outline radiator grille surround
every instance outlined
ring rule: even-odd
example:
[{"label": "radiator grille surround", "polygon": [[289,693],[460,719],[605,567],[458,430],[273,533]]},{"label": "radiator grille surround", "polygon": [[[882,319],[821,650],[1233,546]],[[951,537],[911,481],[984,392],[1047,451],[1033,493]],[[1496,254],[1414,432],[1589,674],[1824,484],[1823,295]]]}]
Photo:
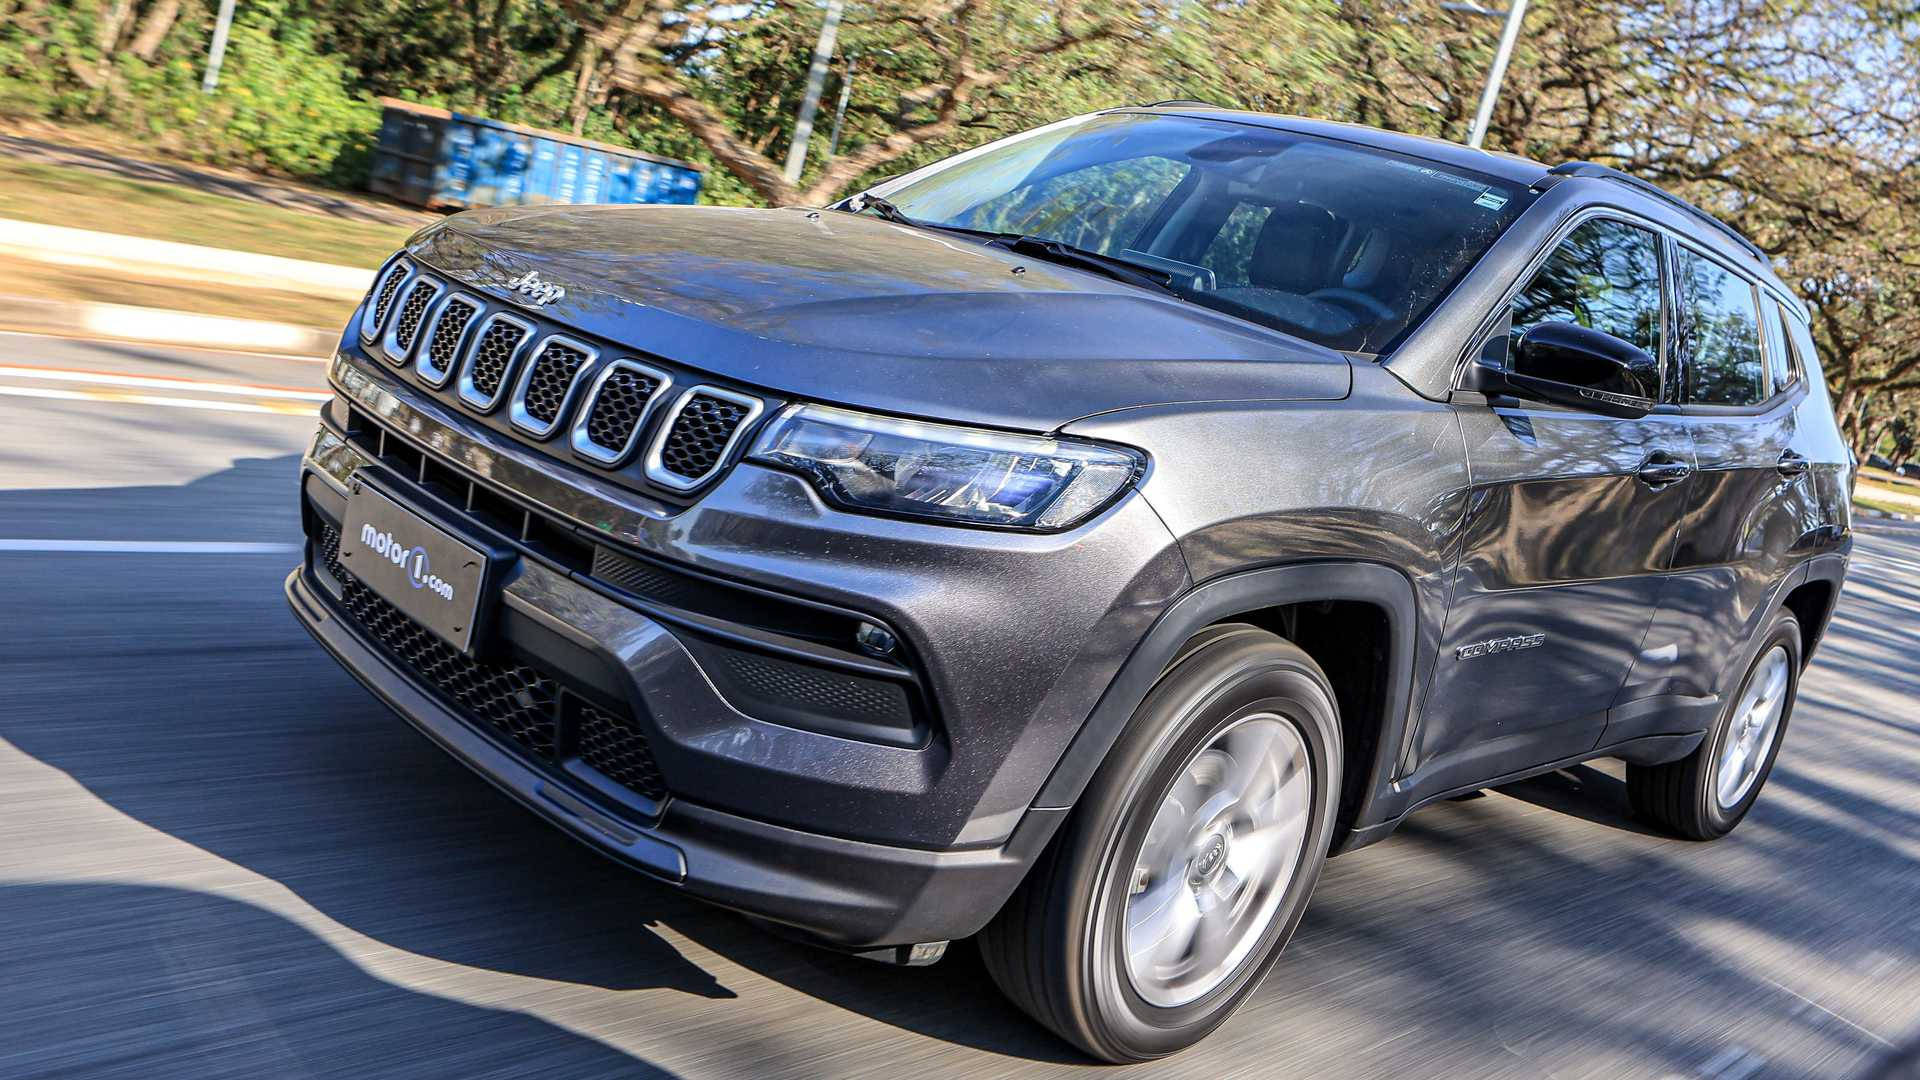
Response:
[{"label": "radiator grille surround", "polygon": [[481,310],[481,302],[467,294],[454,293],[443,301],[431,320],[419,349],[415,365],[416,374],[425,382],[436,388],[444,386],[452,374],[465,350]]},{"label": "radiator grille surround", "polygon": [[370,343],[378,337],[380,328],[384,322],[401,287],[414,270],[413,264],[403,256],[392,261],[376,280],[363,310],[359,331],[362,341]]},{"label": "radiator grille surround", "polygon": [[657,483],[682,492],[698,488],[719,472],[765,407],[758,398],[709,385],[698,385],[683,391],[670,407],[651,446],[646,463],[646,476]]},{"label": "radiator grille surround", "polygon": [[427,318],[429,310],[444,290],[440,282],[421,272],[414,276],[401,293],[402,298],[381,341],[382,349],[389,362],[397,366],[405,364]]},{"label": "radiator grille surround", "polygon": [[549,334],[528,352],[515,388],[509,411],[513,425],[536,438],[545,439],[559,426],[561,419],[574,402],[579,386],[597,358],[598,351],[586,343],[562,334]]},{"label": "radiator grille surround", "polygon": [[571,438],[573,449],[579,454],[601,465],[611,467],[624,463],[637,445],[648,420],[658,404],[667,397],[673,381],[668,374],[629,358],[622,358],[606,366],[590,384],[575,420]]},{"label": "radiator grille surround", "polygon": [[534,325],[516,316],[501,311],[488,316],[475,334],[474,343],[460,369],[457,392],[461,402],[482,413],[492,411],[505,396],[515,364],[533,337]]}]

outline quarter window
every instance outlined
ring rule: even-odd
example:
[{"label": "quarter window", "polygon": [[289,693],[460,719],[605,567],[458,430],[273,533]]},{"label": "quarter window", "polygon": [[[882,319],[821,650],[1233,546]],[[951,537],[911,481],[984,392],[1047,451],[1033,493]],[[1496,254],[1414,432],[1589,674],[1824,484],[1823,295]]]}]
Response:
[{"label": "quarter window", "polygon": [[1537,324],[1555,321],[1571,322],[1612,335],[1658,357],[1660,344],[1661,304],[1659,241],[1653,232],[1615,220],[1595,219],[1578,226],[1556,249],[1512,304],[1512,341]]},{"label": "quarter window", "polygon": [[1680,250],[1676,282],[1680,298],[1680,337],[1686,357],[1686,403],[1739,406],[1757,404],[1764,396],[1764,371],[1760,342],[1760,321],[1756,295],[1750,283],[1699,254],[1684,248]]},{"label": "quarter window", "polygon": [[1792,317],[1776,302],[1770,302],[1771,313],[1769,321],[1769,350],[1768,363],[1771,376],[1771,390],[1777,393],[1794,385],[1798,381],[1800,365],[1795,364],[1786,342],[1783,328],[1792,325]]}]

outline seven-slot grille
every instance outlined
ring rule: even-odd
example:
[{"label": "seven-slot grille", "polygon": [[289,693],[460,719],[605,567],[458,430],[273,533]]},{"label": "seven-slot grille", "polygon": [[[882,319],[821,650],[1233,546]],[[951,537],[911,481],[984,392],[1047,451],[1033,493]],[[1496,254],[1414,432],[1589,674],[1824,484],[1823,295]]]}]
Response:
[{"label": "seven-slot grille", "polygon": [[423,351],[415,367],[421,377],[436,386],[443,384],[451,374],[465,340],[466,332],[479,310],[478,305],[459,296],[449,298],[430,327]]},{"label": "seven-slot grille", "polygon": [[[394,260],[375,282],[361,319],[361,335],[370,342],[378,339],[388,358],[398,365],[417,352],[414,368],[421,381],[440,387],[457,373],[457,398],[474,411],[489,412],[511,397],[510,423],[535,438],[546,439],[573,413],[571,443],[578,454],[608,468],[622,466],[647,430],[653,430],[644,472],[654,483],[680,492],[690,491],[714,478],[765,407],[759,398],[704,384],[678,393],[658,423],[650,421],[656,405],[664,405],[673,380],[664,372],[626,358],[599,367],[588,392],[579,395],[580,385],[595,375],[599,350],[564,333],[547,333],[535,343],[538,330],[531,321],[499,309],[483,316],[484,302],[465,293],[449,294],[443,282],[420,272],[406,257]],[[582,396],[585,402],[575,410],[574,398]]]},{"label": "seven-slot grille", "polygon": [[529,362],[522,376],[512,411],[513,423],[537,437],[545,437],[553,431],[580,378],[596,355],[595,351],[582,343],[557,335],[551,335],[544,340]]},{"label": "seven-slot grille", "polygon": [[389,360],[396,365],[404,362],[416,339],[428,308],[441,292],[439,284],[426,276],[415,276],[408,289],[387,338],[383,343]]}]

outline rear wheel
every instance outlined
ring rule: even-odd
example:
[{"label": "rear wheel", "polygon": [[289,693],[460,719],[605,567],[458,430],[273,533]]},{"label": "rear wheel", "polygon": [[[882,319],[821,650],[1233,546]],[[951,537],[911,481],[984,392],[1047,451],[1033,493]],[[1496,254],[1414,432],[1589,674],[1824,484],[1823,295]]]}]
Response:
[{"label": "rear wheel", "polygon": [[1769,624],[1756,655],[1729,702],[1699,747],[1680,761],[1651,766],[1627,766],[1629,801],[1638,816],[1688,838],[1707,840],[1726,835],[1742,820],[1756,801],[1780,749],[1795,699],[1802,655],[1799,625],[1791,613],[1782,609]]},{"label": "rear wheel", "polygon": [[1220,1025],[1257,985],[1298,923],[1318,876],[1331,835],[1342,763],[1337,708],[1325,675],[1299,648],[1253,626],[1211,629],[1190,647],[1149,693],[1054,845],[980,940],[988,968],[1005,993],[1034,1017],[1097,1058],[1120,1062],[1154,1059],[1187,1047]]}]

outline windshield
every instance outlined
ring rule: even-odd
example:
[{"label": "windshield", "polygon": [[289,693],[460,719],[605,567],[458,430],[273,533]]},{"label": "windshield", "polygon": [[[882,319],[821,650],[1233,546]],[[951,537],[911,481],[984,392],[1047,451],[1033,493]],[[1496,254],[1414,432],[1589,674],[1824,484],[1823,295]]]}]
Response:
[{"label": "windshield", "polygon": [[1054,124],[959,156],[884,192],[888,200],[917,223],[1039,237],[1136,264],[1171,278],[1170,291],[1188,300],[1346,352],[1385,352],[1431,308],[1525,206],[1525,189],[1506,182],[1377,149],[1231,122],[1140,114],[1108,114]]}]

